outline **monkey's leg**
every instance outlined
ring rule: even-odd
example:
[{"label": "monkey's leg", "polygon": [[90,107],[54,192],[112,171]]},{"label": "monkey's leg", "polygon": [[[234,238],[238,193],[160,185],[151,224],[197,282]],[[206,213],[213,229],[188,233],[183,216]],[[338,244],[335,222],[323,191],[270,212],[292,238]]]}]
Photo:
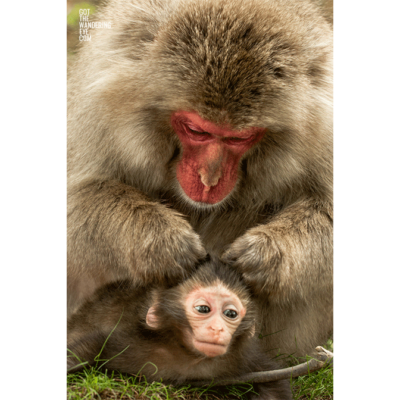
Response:
[{"label": "monkey's leg", "polygon": [[[150,201],[144,194],[132,187],[116,181],[91,181],[70,187],[68,203],[68,275],[70,282],[79,281],[81,274],[85,273],[102,275],[102,281],[128,277],[140,284],[161,283],[169,282],[176,283],[189,275],[198,259],[206,255],[199,237],[179,213],[159,203]],[[70,293],[74,293],[74,288],[69,286]]]},{"label": "monkey's leg", "polygon": [[98,332],[93,332],[83,336],[67,344],[67,372],[76,372],[88,366],[94,365],[95,363],[96,356],[98,356],[101,350],[103,344],[108,336],[102,334]]}]

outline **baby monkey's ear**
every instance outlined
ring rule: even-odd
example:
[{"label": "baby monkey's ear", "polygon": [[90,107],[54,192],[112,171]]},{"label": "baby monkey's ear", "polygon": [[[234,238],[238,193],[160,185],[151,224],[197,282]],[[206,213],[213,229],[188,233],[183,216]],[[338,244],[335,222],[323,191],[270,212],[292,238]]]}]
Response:
[{"label": "baby monkey's ear", "polygon": [[151,306],[148,311],[146,317],[146,324],[150,327],[156,329],[160,328],[159,327],[159,322],[158,318],[156,314],[156,308],[155,306]]}]

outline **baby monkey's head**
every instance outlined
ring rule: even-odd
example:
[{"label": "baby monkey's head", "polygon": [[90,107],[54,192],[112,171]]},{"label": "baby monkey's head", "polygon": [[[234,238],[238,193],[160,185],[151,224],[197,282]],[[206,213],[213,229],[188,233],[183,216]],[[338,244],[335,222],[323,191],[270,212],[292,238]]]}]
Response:
[{"label": "baby monkey's head", "polygon": [[169,328],[179,335],[185,347],[189,350],[207,357],[214,357],[226,354],[229,349],[234,347],[242,340],[253,336],[255,331],[255,312],[249,292],[238,274],[227,266],[219,262],[212,261],[201,265],[193,276],[177,286],[158,293],[146,316],[146,324],[151,328],[156,330]]}]

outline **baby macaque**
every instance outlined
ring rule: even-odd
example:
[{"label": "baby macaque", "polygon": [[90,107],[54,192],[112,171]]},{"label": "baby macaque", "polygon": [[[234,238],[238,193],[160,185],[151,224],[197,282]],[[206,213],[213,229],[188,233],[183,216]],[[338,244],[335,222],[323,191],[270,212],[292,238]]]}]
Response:
[{"label": "baby macaque", "polygon": [[[102,287],[71,316],[68,322],[68,371],[75,371],[82,368],[81,361],[94,366],[97,359],[106,360],[105,368],[132,374],[143,373],[148,381],[160,380],[177,385],[190,381],[236,378],[245,373],[276,369],[276,365],[261,350],[261,342],[254,337],[256,310],[249,293],[238,274],[222,263],[208,262],[198,268],[194,275],[179,285],[171,288],[159,287],[146,288],[134,286],[130,281],[119,281]],[[292,399],[289,381],[254,384],[254,389],[260,395],[253,398],[271,400],[283,400]]]}]

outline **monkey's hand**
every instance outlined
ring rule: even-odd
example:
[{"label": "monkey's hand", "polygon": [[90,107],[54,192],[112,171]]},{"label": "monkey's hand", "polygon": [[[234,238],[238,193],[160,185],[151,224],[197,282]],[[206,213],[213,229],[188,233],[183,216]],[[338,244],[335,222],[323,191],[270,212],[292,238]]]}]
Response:
[{"label": "monkey's hand", "polygon": [[286,246],[282,241],[276,240],[273,234],[267,228],[267,226],[259,226],[250,229],[242,236],[235,240],[222,257],[222,260],[230,264],[241,273],[248,286],[257,294],[264,293],[270,295],[279,290],[281,285],[285,278],[285,271],[281,268],[283,254]]},{"label": "monkey's hand", "polygon": [[75,188],[70,188],[68,220],[68,260],[70,273],[92,269],[92,273],[97,271],[105,276],[106,281],[110,280],[130,278],[135,282],[141,285],[157,283],[174,285],[189,276],[194,269],[197,262],[206,255],[200,238],[182,215],[160,203],[152,201],[139,191],[134,188],[116,181],[101,182],[93,181]]},{"label": "monkey's hand", "polygon": [[[303,297],[305,293],[315,290],[330,290],[332,278],[332,224],[331,213],[328,207],[309,200],[292,205],[273,218],[269,223],[251,228],[245,234],[234,241],[223,255],[221,259],[230,264],[240,272],[246,282],[256,295],[265,294],[271,300],[285,301],[295,298]],[[327,267],[321,269],[321,265]]]},{"label": "monkey's hand", "polygon": [[206,253],[199,236],[185,219],[177,212],[158,203],[151,203],[140,208],[133,222],[133,274],[135,279],[145,284],[153,282],[175,284],[189,276],[193,271],[198,260],[205,257]]}]

